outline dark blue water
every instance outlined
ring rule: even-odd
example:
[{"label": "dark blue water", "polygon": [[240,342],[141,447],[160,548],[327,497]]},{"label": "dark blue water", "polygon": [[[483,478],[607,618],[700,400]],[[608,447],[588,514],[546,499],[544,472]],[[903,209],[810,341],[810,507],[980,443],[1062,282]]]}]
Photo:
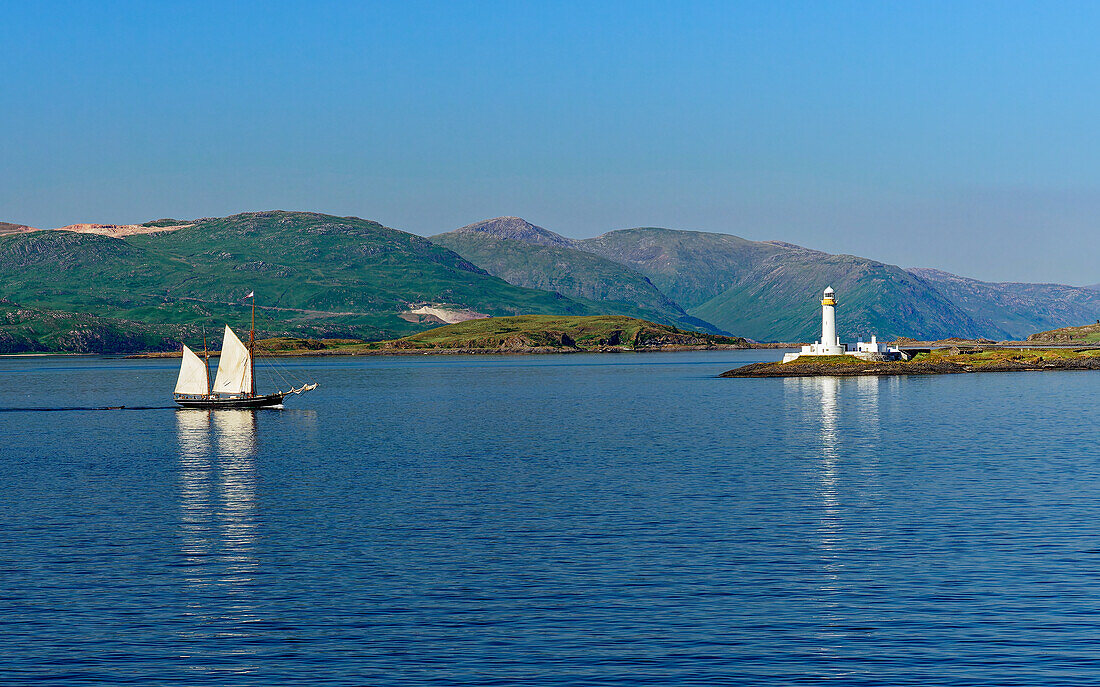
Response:
[{"label": "dark blue water", "polygon": [[[636,685],[640,684],[1077,685],[1100,681],[1100,374],[1063,372],[868,379],[715,379],[733,365],[777,356],[762,351],[595,356],[355,358],[290,361],[291,373],[320,381],[321,388],[278,409],[254,412],[152,410],[0,412],[0,683],[19,684],[280,685]],[[0,407],[164,406],[176,375],[175,361],[0,358]]]}]

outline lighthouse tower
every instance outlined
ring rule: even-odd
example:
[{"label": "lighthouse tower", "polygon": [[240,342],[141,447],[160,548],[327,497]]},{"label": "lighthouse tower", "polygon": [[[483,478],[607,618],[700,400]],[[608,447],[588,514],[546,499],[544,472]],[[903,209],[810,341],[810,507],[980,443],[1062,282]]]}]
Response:
[{"label": "lighthouse tower", "polygon": [[877,343],[877,337],[872,335],[870,343],[858,342],[850,351],[849,346],[841,344],[836,332],[836,318],[835,309],[837,304],[834,290],[830,286],[823,291],[822,306],[822,331],[821,340],[812,344],[802,346],[800,352],[784,353],[783,362],[791,362],[802,356],[829,356],[848,355],[867,360],[896,360],[901,358],[901,352],[899,348]]},{"label": "lighthouse tower", "polygon": [[[840,344],[836,331],[836,324],[835,309],[836,303],[834,290],[828,286],[823,293],[822,306],[822,335],[820,343],[823,350],[822,355],[836,355],[843,354],[845,350]],[[828,350],[835,348],[835,352]]]}]

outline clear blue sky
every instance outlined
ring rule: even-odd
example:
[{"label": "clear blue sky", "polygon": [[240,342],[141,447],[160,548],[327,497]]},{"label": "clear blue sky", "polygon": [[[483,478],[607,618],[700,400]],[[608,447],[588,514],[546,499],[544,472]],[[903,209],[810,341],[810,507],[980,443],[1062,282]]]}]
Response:
[{"label": "clear blue sky", "polygon": [[81,221],[127,223],[162,217],[192,218],[261,209],[305,209],[367,218],[426,235],[497,215],[518,215],[569,236],[586,237],[616,228],[650,225],[733,233],[754,239],[776,239],[913,266],[932,266],[985,279],[1099,283],[1100,161],[1100,3],[776,2],[393,2],[389,3],[249,2],[0,2],[0,220],[50,227]]}]

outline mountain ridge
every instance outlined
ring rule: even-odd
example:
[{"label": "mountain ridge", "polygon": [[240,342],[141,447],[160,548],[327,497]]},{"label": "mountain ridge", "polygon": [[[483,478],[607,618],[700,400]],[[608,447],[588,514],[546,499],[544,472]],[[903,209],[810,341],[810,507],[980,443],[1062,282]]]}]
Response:
[{"label": "mountain ridge", "polygon": [[367,220],[303,212],[267,211],[196,220],[181,230],[112,237],[99,234],[51,230],[0,236],[0,296],[28,307],[44,307],[121,319],[182,324],[211,324],[241,315],[232,304],[252,289],[261,294],[261,310],[272,332],[322,337],[391,338],[422,331],[426,325],[400,317],[417,304],[429,303],[497,315],[526,314],[600,315],[590,306],[553,293],[517,287],[485,272],[459,255],[424,238]]},{"label": "mountain ridge", "polygon": [[534,242],[518,238],[501,238],[498,231],[456,230],[430,237],[433,242],[451,249],[492,274],[518,286],[558,292],[570,298],[586,302],[610,315],[619,314],[716,334],[722,332],[719,328],[690,315],[658,289],[647,277],[622,264],[583,250],[563,245],[547,245],[543,235],[533,235]]},{"label": "mountain ridge", "polygon": [[464,226],[454,230],[449,234],[470,234],[483,235],[498,239],[514,240],[537,245],[565,248],[574,248],[576,242],[561,235],[531,223],[521,218],[512,216],[504,216],[485,220]]}]

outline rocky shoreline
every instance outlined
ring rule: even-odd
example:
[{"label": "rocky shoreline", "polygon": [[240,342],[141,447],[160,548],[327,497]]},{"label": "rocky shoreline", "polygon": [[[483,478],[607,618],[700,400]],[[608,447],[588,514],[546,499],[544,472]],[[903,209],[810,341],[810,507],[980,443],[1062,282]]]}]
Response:
[{"label": "rocky shoreline", "polygon": [[[723,345],[712,344],[695,346],[679,345],[666,345],[629,348],[618,346],[600,346],[587,348],[542,346],[538,347],[495,348],[393,348],[262,351],[263,357],[317,357],[340,356],[401,356],[424,355],[528,355],[594,353],[633,353],[676,352],[710,350],[744,350],[752,346]],[[122,356],[127,359],[180,358],[182,354],[177,351],[134,354]],[[211,352],[211,357],[217,357],[217,352]]]},{"label": "rocky shoreline", "polygon": [[832,359],[815,361],[811,358],[803,358],[787,363],[775,362],[755,363],[723,372],[719,377],[728,378],[780,377],[927,375],[993,372],[1049,371],[1068,370],[1100,370],[1100,357],[1093,355],[1081,355],[1070,357],[1051,357],[1040,355],[1022,355],[983,360],[957,360],[955,356],[919,358],[912,361],[880,362],[853,359],[841,361]]}]

